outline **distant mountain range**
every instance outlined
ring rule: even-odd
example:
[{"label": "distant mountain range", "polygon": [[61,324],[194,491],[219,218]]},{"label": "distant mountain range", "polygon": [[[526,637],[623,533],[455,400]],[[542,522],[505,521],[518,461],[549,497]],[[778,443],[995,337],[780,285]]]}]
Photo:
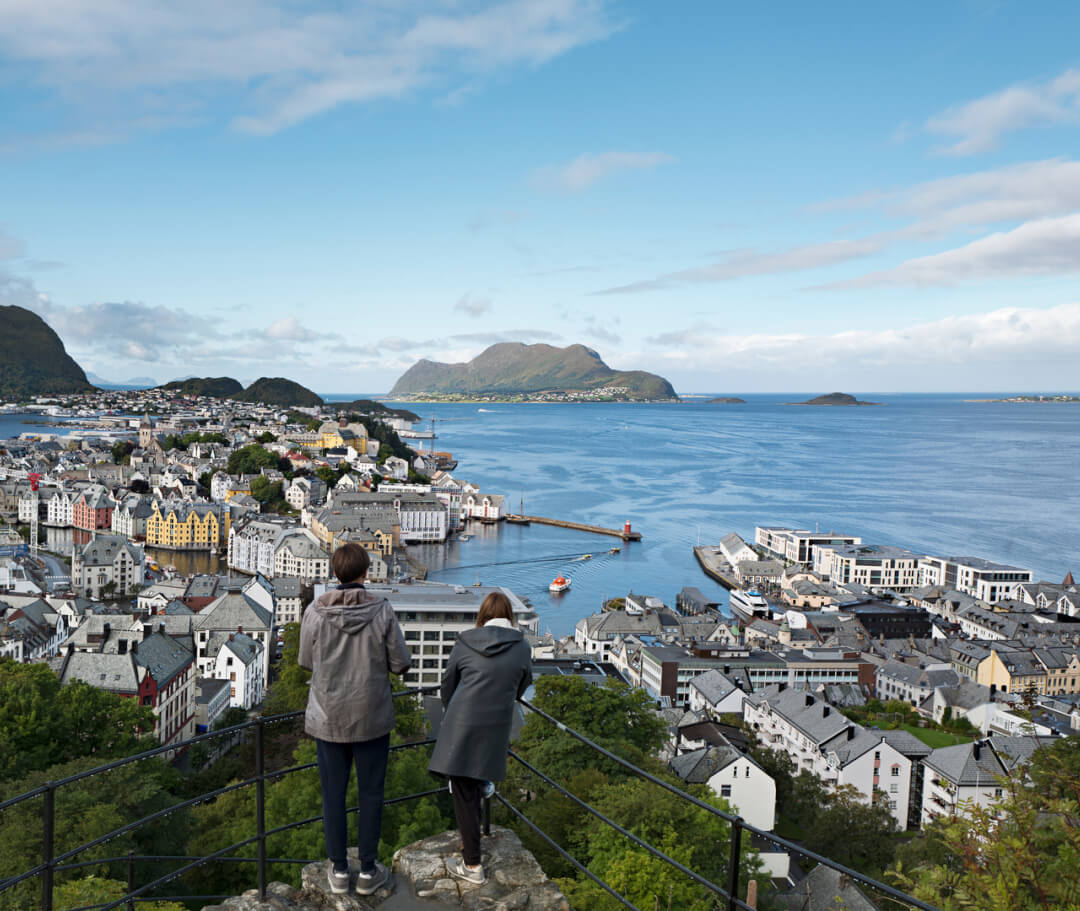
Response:
[{"label": "distant mountain range", "polygon": [[0,311],[0,398],[23,399],[37,395],[91,392],[93,388],[82,368],[68,355],[60,338],[41,317],[29,310],[16,306],[1,306]]},{"label": "distant mountain range", "polygon": [[122,381],[109,380],[89,371],[87,377],[88,381],[98,388],[106,389],[133,390],[154,388],[158,385],[157,380],[151,377],[135,377]]},{"label": "distant mountain range", "polygon": [[607,366],[596,351],[578,343],[562,348],[543,344],[501,343],[488,348],[468,363],[447,364],[424,359],[413,365],[394,385],[389,397],[422,398],[426,396],[526,396],[544,393],[592,393],[598,390],[613,389],[604,398],[632,400],[678,400],[673,387],[664,377],[642,371],[616,371]]}]

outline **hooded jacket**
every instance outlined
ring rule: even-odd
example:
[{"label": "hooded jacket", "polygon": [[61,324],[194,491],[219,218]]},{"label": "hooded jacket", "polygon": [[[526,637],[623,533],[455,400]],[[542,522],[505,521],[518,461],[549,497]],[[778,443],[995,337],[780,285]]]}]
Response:
[{"label": "hooded jacket", "polygon": [[359,742],[383,737],[392,730],[395,718],[389,674],[401,674],[411,666],[411,655],[390,604],[385,598],[371,594],[360,585],[348,585],[326,592],[310,605],[303,615],[300,634],[298,665],[312,672],[305,718],[305,732],[318,739],[334,742]]},{"label": "hooded jacket", "polygon": [[437,774],[495,781],[504,780],[506,772],[506,758],[516,701],[532,682],[531,651],[521,631],[492,623],[480,628],[469,629],[459,635],[449,659],[441,685],[441,698],[446,711],[440,726],[429,769]]}]

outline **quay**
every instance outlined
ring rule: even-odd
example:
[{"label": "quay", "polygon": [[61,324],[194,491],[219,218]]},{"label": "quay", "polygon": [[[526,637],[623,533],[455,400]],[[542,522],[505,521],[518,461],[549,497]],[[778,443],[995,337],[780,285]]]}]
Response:
[{"label": "quay", "polygon": [[733,574],[731,566],[718,552],[718,548],[698,545],[693,548],[694,554],[706,575],[712,578],[729,590],[739,589],[739,585]]},{"label": "quay", "polygon": [[641,533],[630,530],[630,525],[628,521],[623,529],[615,529],[551,518],[528,515],[518,515],[511,518],[507,516],[507,520],[519,524],[525,524],[534,523],[611,536],[618,537],[625,541],[642,541]]}]

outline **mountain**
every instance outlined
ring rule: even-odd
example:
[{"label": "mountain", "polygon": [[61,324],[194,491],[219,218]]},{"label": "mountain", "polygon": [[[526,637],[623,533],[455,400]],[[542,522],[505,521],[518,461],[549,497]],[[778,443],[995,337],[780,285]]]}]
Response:
[{"label": "mountain", "polygon": [[394,409],[372,399],[357,399],[350,402],[336,402],[328,403],[340,413],[357,413],[363,415],[384,415],[390,417],[398,417],[415,423],[421,420],[420,416],[406,409]]},{"label": "mountain", "polygon": [[279,377],[261,377],[244,390],[233,393],[229,397],[238,401],[272,406],[289,407],[295,406],[308,407],[324,405],[322,398],[306,387],[287,379]]},{"label": "mountain", "polygon": [[41,317],[29,310],[16,306],[0,306],[0,398],[19,399],[37,395],[92,392],[94,388],[87,379],[85,372],[67,353],[61,340]]},{"label": "mountain", "polygon": [[92,372],[87,372],[87,379],[93,385],[101,389],[123,391],[148,389],[156,387],[159,383],[152,377],[133,377],[121,382],[117,382],[102,377]]},{"label": "mountain", "polygon": [[184,379],[172,381],[161,386],[163,390],[174,391],[182,395],[226,398],[242,392],[244,388],[240,382],[230,377],[190,377]]},{"label": "mountain", "polygon": [[500,343],[488,348],[468,363],[445,364],[424,359],[419,361],[401,376],[391,391],[390,396],[459,395],[517,395],[550,392],[570,392],[591,391],[606,387],[625,387],[625,392],[616,393],[609,397],[633,400],[677,400],[672,384],[662,377],[642,371],[615,371],[607,366],[596,351],[579,344],[561,348],[544,344]]},{"label": "mountain", "polygon": [[881,403],[859,401],[853,395],[837,392],[821,395],[806,401],[791,404],[821,406],[851,406],[878,405]]}]

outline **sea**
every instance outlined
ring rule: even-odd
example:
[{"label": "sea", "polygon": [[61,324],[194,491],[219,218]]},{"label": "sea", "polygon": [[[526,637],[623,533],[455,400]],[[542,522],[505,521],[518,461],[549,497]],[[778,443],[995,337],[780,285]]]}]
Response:
[{"label": "sea", "polygon": [[[478,484],[484,493],[504,494],[512,511],[616,528],[627,522],[644,537],[638,542],[539,525],[469,526],[470,540],[409,548],[439,582],[501,584],[528,598],[539,615],[542,632],[567,635],[581,617],[599,610],[604,600],[631,592],[658,597],[671,605],[682,586],[695,586],[725,606],[726,591],[703,574],[691,551],[695,543],[712,544],[732,530],[752,541],[755,525],[777,525],[861,535],[865,543],[889,544],[938,555],[974,555],[1035,570],[1036,577],[1060,582],[1069,569],[1080,572],[1080,404],[990,403],[969,400],[1000,397],[995,393],[859,396],[883,403],[876,407],[820,407],[787,405],[807,395],[745,395],[746,404],[711,404],[699,398],[679,404],[429,404],[405,406],[422,416],[425,430],[434,418],[436,449],[450,451],[459,464],[454,474]],[[0,416],[0,438],[23,432],[19,416]],[[561,594],[548,593],[548,584],[560,573],[571,578],[571,589]],[[360,395],[327,396],[348,401]]]}]

